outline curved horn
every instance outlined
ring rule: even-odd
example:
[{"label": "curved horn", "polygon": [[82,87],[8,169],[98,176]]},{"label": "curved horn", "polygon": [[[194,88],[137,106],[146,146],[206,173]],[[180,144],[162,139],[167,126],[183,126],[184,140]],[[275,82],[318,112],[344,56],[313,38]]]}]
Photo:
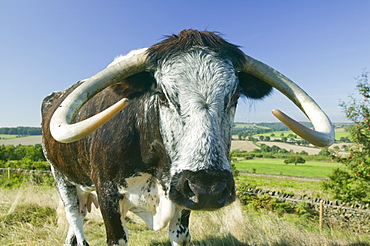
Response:
[{"label": "curved horn", "polygon": [[110,65],[102,71],[88,79],[67,96],[54,113],[50,122],[50,131],[55,140],[65,143],[68,143],[76,141],[89,134],[104,124],[108,121],[128,104],[128,99],[123,99],[100,113],[83,121],[74,124],[70,124],[71,121],[80,108],[91,98],[98,93],[109,86],[137,73],[144,71],[147,67],[146,56],[146,49],[143,49],[131,52],[115,63]]},{"label": "curved horn", "polygon": [[315,130],[312,130],[302,125],[280,111],[275,109],[273,113],[277,118],[294,132],[309,142],[317,146],[322,147],[330,146],[334,141],[334,129],[328,117],[312,98],[296,84],[280,73],[267,65],[249,56],[245,56],[246,62],[241,70],[244,72],[251,74],[269,84],[287,96],[293,103],[297,105],[300,109],[310,120],[313,125]]}]

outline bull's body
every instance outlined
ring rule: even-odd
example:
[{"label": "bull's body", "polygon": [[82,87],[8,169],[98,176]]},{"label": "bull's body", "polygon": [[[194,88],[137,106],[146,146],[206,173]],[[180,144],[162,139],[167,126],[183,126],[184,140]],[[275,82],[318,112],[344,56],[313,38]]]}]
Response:
[{"label": "bull's body", "polygon": [[[231,131],[236,104],[239,94],[255,99],[261,98],[271,92],[271,86],[251,75],[235,72],[236,67],[242,67],[245,60],[242,52],[235,46],[231,45],[212,33],[191,31],[184,31],[181,37],[173,36],[163,42],[149,48],[147,52],[152,71],[143,71],[106,88],[86,103],[74,117],[74,122],[79,122],[98,113],[123,98],[129,98],[130,102],[128,106],[95,131],[75,142],[64,144],[55,140],[50,131],[50,120],[54,112],[71,93],[86,82],[81,82],[62,92],[53,93],[45,99],[42,106],[44,151],[52,166],[58,190],[64,203],[70,227],[65,245],[87,245],[82,228],[84,215],[95,200],[95,190],[106,227],[108,245],[127,245],[128,235],[123,219],[128,211],[134,212],[144,220],[149,228],[157,230],[169,225],[169,232],[172,245],[188,245],[190,240],[188,226],[190,210],[197,209],[213,210],[231,203],[235,198],[234,184],[228,156],[231,139]],[[114,64],[122,62],[123,58],[115,60]]]},{"label": "bull's body", "polygon": [[[131,209],[144,220],[149,228],[156,230],[163,228],[173,219],[170,227],[172,231],[177,231],[177,220],[182,212],[173,205],[165,195],[168,191],[169,173],[168,161],[161,139],[158,126],[158,113],[156,104],[148,102],[154,99],[147,95],[133,100],[137,102],[131,104],[108,123],[93,133],[79,141],[68,144],[59,143],[51,137],[48,128],[50,118],[45,118],[43,131],[44,145],[47,152],[47,157],[54,170],[57,186],[66,208],[72,210],[66,215],[70,214],[72,220],[83,220],[83,216],[86,212],[86,205],[92,204],[78,204],[76,198],[87,196],[96,189],[100,199],[107,203],[101,205],[101,211],[105,220],[110,221],[108,230],[118,231],[118,240],[109,243],[117,244],[120,238],[127,241],[127,235],[123,234],[121,215]],[[97,113],[106,105],[110,105],[121,98],[118,88],[109,88],[102,92],[102,97],[94,99],[84,106],[83,114],[76,116],[77,121]],[[43,105],[43,114],[52,113],[61,102],[76,86],[72,87],[63,92],[54,93],[45,99]],[[75,242],[76,238],[72,236],[68,240],[72,246]],[[75,185],[80,186],[77,194]],[[120,205],[126,208],[120,212]],[[188,225],[185,217],[184,226]],[[108,218],[115,218],[116,221]]]}]

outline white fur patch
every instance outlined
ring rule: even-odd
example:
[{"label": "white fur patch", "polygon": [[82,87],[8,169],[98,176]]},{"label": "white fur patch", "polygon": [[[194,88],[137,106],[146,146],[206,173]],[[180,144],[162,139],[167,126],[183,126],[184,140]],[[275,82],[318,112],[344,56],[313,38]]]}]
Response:
[{"label": "white fur patch", "polygon": [[127,244],[127,242],[123,239],[121,239],[117,242],[119,243],[114,245],[115,246],[126,246]]},{"label": "white fur patch", "polygon": [[122,216],[124,216],[129,210],[138,215],[146,224],[149,229],[158,230],[166,227],[173,216],[175,212],[175,206],[165,194],[165,192],[157,179],[152,176],[153,175],[143,173],[139,176],[126,179],[127,187],[120,187],[119,192],[125,197],[120,202]]},{"label": "white fur patch", "polygon": [[128,59],[133,56],[141,53],[145,51],[146,50],[148,49],[146,48],[141,48],[143,49],[134,50],[129,52],[128,54],[124,55],[117,56],[107,67],[109,67],[119,62],[121,62],[127,59]]},{"label": "white fur patch", "polygon": [[62,177],[51,165],[51,169],[55,178],[56,183],[59,193],[64,205],[67,219],[69,223],[69,228],[67,237],[66,241],[66,245],[69,245],[71,240],[74,235],[79,245],[83,245],[86,240],[84,233],[83,226],[84,220],[84,216],[80,213],[77,198],[77,191],[74,192],[68,185],[66,181]]}]

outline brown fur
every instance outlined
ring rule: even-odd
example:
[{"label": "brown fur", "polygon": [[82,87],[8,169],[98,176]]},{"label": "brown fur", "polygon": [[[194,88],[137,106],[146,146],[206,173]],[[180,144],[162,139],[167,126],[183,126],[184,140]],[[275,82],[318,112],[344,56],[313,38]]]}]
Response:
[{"label": "brown fur", "polygon": [[226,41],[222,38],[215,32],[203,31],[199,31],[190,29],[181,31],[178,35],[173,35],[169,36],[164,40],[150,47],[148,51],[148,57],[151,62],[152,66],[156,67],[159,64],[164,60],[168,60],[169,59],[180,52],[183,52],[197,46],[206,47],[214,51],[219,54],[221,58],[230,59],[236,68],[240,68],[245,61],[244,55],[242,51],[237,46],[230,43]]}]

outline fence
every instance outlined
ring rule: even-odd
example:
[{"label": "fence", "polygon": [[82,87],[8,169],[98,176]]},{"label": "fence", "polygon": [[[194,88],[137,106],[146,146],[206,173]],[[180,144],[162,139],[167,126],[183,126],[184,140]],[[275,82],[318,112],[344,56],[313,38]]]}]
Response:
[{"label": "fence", "polygon": [[7,186],[18,186],[23,183],[29,182],[29,183],[38,185],[39,184],[45,184],[49,185],[54,184],[53,177],[51,171],[45,170],[33,170],[17,168],[0,168],[0,173],[2,172],[4,177],[1,177],[3,175],[0,175],[2,185]]}]

